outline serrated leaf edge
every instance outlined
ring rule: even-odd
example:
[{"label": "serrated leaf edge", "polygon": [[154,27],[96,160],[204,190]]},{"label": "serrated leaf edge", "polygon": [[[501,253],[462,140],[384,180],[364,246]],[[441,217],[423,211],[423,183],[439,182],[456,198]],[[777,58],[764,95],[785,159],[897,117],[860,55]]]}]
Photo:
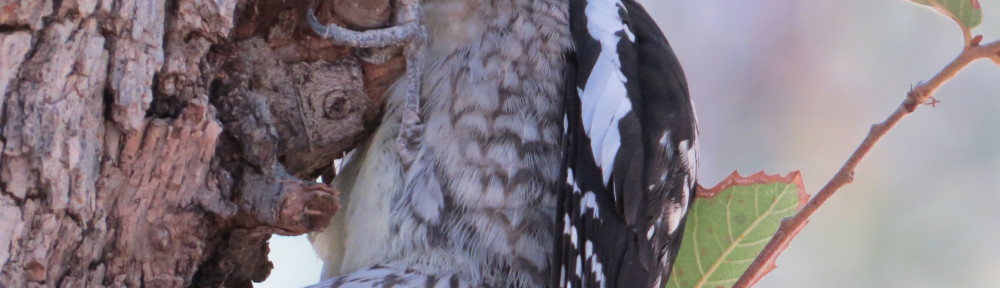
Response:
[{"label": "serrated leaf edge", "polygon": [[[800,171],[793,171],[784,176],[777,174],[769,175],[764,170],[748,176],[742,176],[737,169],[721,182],[710,188],[706,188],[699,184],[696,195],[697,198],[714,198],[722,191],[737,186],[746,186],[758,184],[784,183],[796,187],[796,193],[798,197],[798,204],[796,208],[796,214],[809,201],[810,195],[805,192],[805,188]],[[760,240],[756,240],[750,244],[740,242],[746,239],[748,231],[753,230],[761,221],[777,211],[772,211],[777,203],[784,198],[789,189],[787,186],[780,196],[774,199],[766,213],[759,217],[733,241],[727,247],[723,253],[713,264],[708,273],[702,270],[701,254],[694,253],[695,261],[701,275],[695,287],[700,287],[709,283],[725,282],[732,279],[707,281],[714,272],[735,248],[741,245],[754,245],[769,242],[775,235]],[[697,233],[692,233],[694,251],[699,251]],[[768,262],[765,269],[770,272],[776,267],[773,262]],[[690,221],[698,221],[696,214],[692,214]],[[669,281],[678,281],[675,276]],[[791,233],[798,234],[799,228]],[[679,288],[681,283],[674,282]],[[747,261],[755,261],[752,257]],[[753,193],[759,192],[758,187]],[[787,245],[779,250],[785,250]],[[665,283],[664,287],[671,285]]]},{"label": "serrated leaf edge", "polygon": [[703,187],[699,183],[696,195],[697,198],[713,198],[724,190],[736,186],[746,186],[758,184],[781,183],[792,185],[798,187],[797,193],[799,197],[799,210],[808,202],[810,195],[806,192],[800,171],[793,171],[784,176],[777,174],[768,174],[764,171],[760,171],[748,176],[742,176],[737,169],[735,170],[721,182],[710,188]]}]

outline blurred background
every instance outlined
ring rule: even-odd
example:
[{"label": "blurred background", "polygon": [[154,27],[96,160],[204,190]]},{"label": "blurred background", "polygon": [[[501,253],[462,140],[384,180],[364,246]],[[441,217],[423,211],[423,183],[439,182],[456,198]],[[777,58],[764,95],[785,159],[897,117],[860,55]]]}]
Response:
[{"label": "blurred background", "polygon": [[[782,174],[801,169],[809,194],[818,190],[835,172],[864,137],[870,125],[883,120],[897,107],[910,87],[930,77],[961,51],[962,37],[957,23],[904,0],[758,0],[754,1],[716,0],[684,1],[640,0],[657,20],[683,63],[699,114],[701,155],[700,183],[710,187],[736,169],[746,175],[760,170]],[[935,109],[925,105],[903,121],[878,145],[859,167],[855,183],[847,186],[825,204],[777,262],[778,268],[755,287],[1000,287],[1000,134],[1000,67],[987,60],[974,63],[935,94],[941,102]],[[269,280],[255,287],[296,287],[316,282],[321,264],[304,237],[275,237],[271,243],[271,258],[276,266]],[[984,42],[1000,39],[1000,1],[982,0],[984,23],[974,33],[986,35]]]}]

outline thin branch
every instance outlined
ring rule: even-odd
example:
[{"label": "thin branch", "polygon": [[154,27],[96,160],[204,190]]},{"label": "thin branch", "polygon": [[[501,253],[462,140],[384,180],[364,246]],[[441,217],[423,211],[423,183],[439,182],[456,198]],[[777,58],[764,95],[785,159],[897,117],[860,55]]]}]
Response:
[{"label": "thin branch", "polygon": [[774,263],[779,254],[808,222],[809,218],[840,188],[854,181],[854,171],[861,161],[871,150],[875,144],[906,116],[914,112],[920,104],[932,103],[934,92],[972,62],[976,60],[996,56],[1000,53],[1000,40],[983,45],[978,45],[977,41],[967,41],[968,44],[959,55],[929,80],[920,83],[909,92],[904,100],[899,106],[885,121],[873,125],[867,136],[846,162],[827,184],[797,213],[793,216],[782,220],[780,227],[766,247],[745,272],[733,287],[738,288],[750,287],[759,281],[765,274],[774,269]]}]

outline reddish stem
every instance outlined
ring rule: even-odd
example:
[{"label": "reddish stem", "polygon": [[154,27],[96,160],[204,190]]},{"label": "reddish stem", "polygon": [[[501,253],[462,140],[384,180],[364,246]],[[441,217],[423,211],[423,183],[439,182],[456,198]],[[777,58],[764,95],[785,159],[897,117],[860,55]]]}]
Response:
[{"label": "reddish stem", "polygon": [[791,217],[784,219],[775,235],[733,287],[738,288],[750,287],[756,283],[768,272],[774,269],[774,263],[780,253],[807,223],[809,218],[839,189],[853,181],[855,169],[880,139],[906,116],[914,112],[919,105],[933,99],[934,92],[972,62],[979,59],[991,57],[1000,53],[1000,41],[996,41],[983,45],[967,45],[961,53],[928,81],[920,83],[909,92],[904,100],[896,110],[884,121],[872,126],[867,136],[834,176],[801,210]]}]

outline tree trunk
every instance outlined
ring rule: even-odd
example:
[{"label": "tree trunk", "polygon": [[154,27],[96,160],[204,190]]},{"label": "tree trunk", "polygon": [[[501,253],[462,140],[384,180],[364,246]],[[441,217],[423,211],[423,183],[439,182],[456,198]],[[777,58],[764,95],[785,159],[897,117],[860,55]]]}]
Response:
[{"label": "tree trunk", "polygon": [[[403,68],[400,56],[378,65],[358,61],[350,48],[336,47],[311,33],[304,21],[305,10],[321,3],[275,0],[0,0],[0,249],[0,287],[250,287],[250,281],[262,281],[270,273],[266,242],[272,233],[295,235],[324,228],[338,207],[336,190],[312,180],[321,175],[332,176],[331,162],[353,146],[378,117],[380,98]],[[373,28],[387,25],[389,1],[333,0],[318,6],[319,19],[356,28]],[[354,17],[333,17],[334,11]]]}]

